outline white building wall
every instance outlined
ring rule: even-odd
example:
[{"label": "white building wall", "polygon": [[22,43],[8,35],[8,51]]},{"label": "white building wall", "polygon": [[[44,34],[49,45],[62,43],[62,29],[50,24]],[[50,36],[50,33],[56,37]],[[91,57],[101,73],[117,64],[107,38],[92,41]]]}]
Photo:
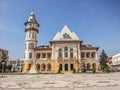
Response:
[{"label": "white building wall", "polygon": [[118,54],[117,54],[112,57],[112,61],[113,65],[120,65],[120,53]]},{"label": "white building wall", "polygon": [[[53,58],[53,60],[57,60],[58,59],[58,54],[59,54],[58,50],[61,48],[62,49],[62,58],[65,58],[65,56],[64,56],[64,47],[68,47],[68,58],[70,58],[70,49],[73,48],[73,57],[75,57],[76,59],[79,59],[80,58],[80,54],[79,54],[80,50],[78,50],[78,43],[66,43],[67,44],[59,43],[59,44],[55,44],[52,46],[53,47],[53,51],[52,51],[52,58]],[[79,56],[78,55],[79,55]]]}]

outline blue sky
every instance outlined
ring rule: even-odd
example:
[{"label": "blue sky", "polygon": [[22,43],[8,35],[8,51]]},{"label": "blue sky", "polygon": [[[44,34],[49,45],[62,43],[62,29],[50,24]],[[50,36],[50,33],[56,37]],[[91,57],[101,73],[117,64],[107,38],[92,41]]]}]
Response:
[{"label": "blue sky", "polygon": [[75,32],[82,41],[83,39],[83,44],[85,44],[89,43],[95,46],[99,46],[100,48],[98,54],[100,53],[102,49],[105,49],[106,53],[110,56],[111,56],[120,52],[120,42],[119,37],[120,39],[120,0],[0,0],[0,48],[3,48],[9,50],[9,57],[12,58],[23,58],[24,54],[24,45],[25,35],[24,28],[25,30],[24,22],[26,22],[29,16],[31,11],[34,10],[36,18],[40,25],[39,29],[38,40],[38,45],[43,44],[49,44],[49,40],[50,42],[56,33],[62,29],[65,24],[70,28],[70,30]]}]

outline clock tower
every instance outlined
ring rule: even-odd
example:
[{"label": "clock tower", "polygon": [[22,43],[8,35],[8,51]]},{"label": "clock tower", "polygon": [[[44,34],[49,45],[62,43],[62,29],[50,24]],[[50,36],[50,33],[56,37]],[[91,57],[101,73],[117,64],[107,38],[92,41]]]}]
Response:
[{"label": "clock tower", "polygon": [[31,64],[33,61],[35,57],[34,49],[37,45],[37,35],[39,31],[39,29],[38,31],[39,25],[36,19],[33,11],[32,11],[28,19],[25,23],[25,34],[26,32],[25,41],[25,46],[24,57],[25,63],[23,64],[26,64],[26,68],[24,69],[30,70],[31,66]]}]

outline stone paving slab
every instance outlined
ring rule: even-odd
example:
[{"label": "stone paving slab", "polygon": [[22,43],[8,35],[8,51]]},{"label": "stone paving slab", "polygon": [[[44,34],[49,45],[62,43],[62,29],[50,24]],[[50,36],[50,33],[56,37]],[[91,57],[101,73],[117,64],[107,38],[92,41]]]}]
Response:
[{"label": "stone paving slab", "polygon": [[106,89],[113,90],[120,90],[120,72],[115,72],[117,73],[101,74],[61,74],[48,74],[32,75],[6,75],[5,78],[0,78],[0,90],[108,90]]}]

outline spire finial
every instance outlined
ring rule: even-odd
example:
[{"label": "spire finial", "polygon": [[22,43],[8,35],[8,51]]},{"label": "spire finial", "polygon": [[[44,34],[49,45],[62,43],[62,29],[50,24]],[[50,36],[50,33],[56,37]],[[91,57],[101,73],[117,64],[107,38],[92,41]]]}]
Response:
[{"label": "spire finial", "polygon": [[34,15],[34,10],[32,10],[31,15]]}]

